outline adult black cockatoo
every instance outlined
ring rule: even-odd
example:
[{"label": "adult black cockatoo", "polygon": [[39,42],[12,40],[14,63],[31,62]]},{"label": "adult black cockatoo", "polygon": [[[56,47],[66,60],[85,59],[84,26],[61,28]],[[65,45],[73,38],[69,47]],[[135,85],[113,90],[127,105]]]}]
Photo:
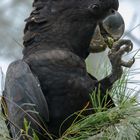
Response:
[{"label": "adult black cockatoo", "polygon": [[[3,102],[6,106],[4,112],[7,117],[8,127],[13,138],[25,139],[29,139],[21,129],[25,129],[25,120],[31,123],[30,124],[29,134],[32,134],[32,128],[39,136],[40,140],[52,139],[48,132],[54,136],[59,137],[58,135],[59,127],[66,118],[75,112],[80,110],[87,106],[88,109],[91,107],[89,94],[100,87],[101,95],[101,99],[104,102],[106,91],[110,89],[115,81],[121,77],[122,71],[122,66],[126,66],[128,64],[122,61],[121,62],[121,57],[125,52],[129,52],[132,48],[132,44],[131,41],[127,40],[120,41],[119,45],[115,44],[109,54],[110,61],[112,66],[112,73],[100,81],[99,81],[88,73],[86,69],[85,60],[89,54],[89,46],[92,36],[97,25],[102,22],[103,19],[118,10],[118,0],[35,0],[33,4],[34,9],[28,19],[26,19],[26,24],[24,32],[24,42],[23,59],[14,62],[9,66],[6,77],[5,89],[3,95]],[[62,131],[63,133],[75,118],[73,117],[67,121],[62,127]],[[115,106],[109,95],[107,98],[107,108]],[[45,123],[48,128],[43,128]],[[126,43],[126,47],[120,47]],[[92,113],[91,111],[84,114]],[[89,106],[86,105],[89,103]]]}]

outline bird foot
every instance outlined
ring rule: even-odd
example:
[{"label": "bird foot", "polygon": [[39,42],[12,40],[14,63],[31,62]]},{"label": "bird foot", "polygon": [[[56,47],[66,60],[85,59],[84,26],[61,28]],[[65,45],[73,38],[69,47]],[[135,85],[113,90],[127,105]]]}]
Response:
[{"label": "bird foot", "polygon": [[127,61],[122,60],[122,56],[126,53],[127,53],[131,52],[133,48],[133,43],[129,40],[125,40],[124,39],[114,42],[112,49],[109,51],[108,56],[112,66],[112,76],[113,74],[115,78],[116,77],[113,81],[114,81],[120,78],[123,72],[122,66],[130,68],[134,63],[135,62],[135,58],[133,58],[130,60],[126,62]]}]

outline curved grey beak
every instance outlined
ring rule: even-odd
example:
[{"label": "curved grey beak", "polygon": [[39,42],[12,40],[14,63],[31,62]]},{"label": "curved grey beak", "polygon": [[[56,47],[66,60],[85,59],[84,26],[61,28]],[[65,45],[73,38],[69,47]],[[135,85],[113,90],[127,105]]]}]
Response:
[{"label": "curved grey beak", "polygon": [[115,10],[112,14],[107,17],[101,22],[98,25],[94,33],[93,37],[91,41],[90,50],[92,50],[92,52],[99,52],[104,50],[108,47],[111,48],[108,45],[108,38],[110,38],[114,41],[115,41],[119,40],[122,36],[124,32],[125,28],[125,24],[123,19],[120,13],[116,11]]},{"label": "curved grey beak", "polygon": [[[120,13],[116,11],[115,10],[114,14],[112,14],[104,19],[100,25],[98,26],[103,26],[99,28],[103,28],[103,30],[105,30],[107,34],[113,38],[115,40],[116,40],[120,39],[124,32],[125,28],[125,24],[123,19]],[[101,30],[101,34],[102,33],[102,29],[99,30]]]}]

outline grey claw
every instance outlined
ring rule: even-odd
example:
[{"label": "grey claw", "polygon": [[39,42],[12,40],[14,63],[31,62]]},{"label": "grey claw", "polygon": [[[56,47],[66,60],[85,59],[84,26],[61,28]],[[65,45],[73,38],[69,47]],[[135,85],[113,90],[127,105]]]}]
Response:
[{"label": "grey claw", "polygon": [[122,55],[126,53],[130,53],[128,52],[132,51],[133,47],[133,45],[127,45],[125,46],[120,49],[119,49],[117,53],[120,55]]},{"label": "grey claw", "polygon": [[127,62],[126,62],[122,60],[121,63],[122,66],[129,68],[134,64],[135,60],[135,58],[132,58],[132,59]]},{"label": "grey claw", "polygon": [[123,46],[124,44],[127,49],[124,51],[126,52],[130,52],[133,48],[133,43],[129,40],[121,39],[123,40],[116,41],[113,46],[113,50],[115,51],[119,51],[122,46]]},{"label": "grey claw", "polygon": [[133,47],[133,43],[127,45],[128,49],[126,51],[128,54],[131,50],[132,52]]},{"label": "grey claw", "polygon": [[133,48],[133,43],[129,40],[120,40],[116,42],[115,42],[112,48],[108,53],[108,56],[110,60],[112,67],[112,74],[115,75],[116,75],[116,79],[119,79],[121,77],[123,70],[122,71],[122,66],[129,68],[134,64],[135,60],[135,58],[133,58],[127,62],[123,61],[122,59],[122,55],[126,53],[126,52],[129,53]]}]

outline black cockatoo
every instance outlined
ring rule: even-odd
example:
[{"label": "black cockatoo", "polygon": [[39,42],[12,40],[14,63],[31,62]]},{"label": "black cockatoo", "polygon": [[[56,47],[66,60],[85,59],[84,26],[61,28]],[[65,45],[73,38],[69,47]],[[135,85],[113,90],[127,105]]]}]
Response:
[{"label": "black cockatoo", "polygon": [[[3,104],[5,105],[4,112],[7,117],[8,127],[12,137],[21,139],[28,139],[24,132],[21,133],[21,129],[25,129],[25,120],[30,123],[29,135],[33,133],[32,130],[39,136],[40,140],[47,140],[53,137],[59,137],[59,127],[66,118],[75,112],[80,110],[87,106],[87,108],[91,108],[89,94],[100,87],[101,95],[101,100],[103,100],[107,90],[111,89],[114,82],[121,77],[122,71],[122,66],[128,66],[126,62],[121,61],[121,56],[126,52],[131,51],[132,47],[131,41],[127,40],[120,41],[118,44],[114,44],[113,48],[109,54],[109,58],[112,66],[112,73],[100,81],[87,72],[86,68],[85,61],[90,52],[89,45],[96,27],[103,19],[117,11],[119,5],[118,0],[35,0],[33,4],[34,9],[31,13],[30,17],[26,19],[26,25],[24,31],[24,42],[23,59],[15,61],[9,66],[6,77],[5,89],[3,95]],[[62,133],[69,127],[75,118],[73,115],[62,127]],[[115,106],[110,96],[109,95],[107,98],[107,108]],[[86,112],[85,115],[91,113],[93,112]],[[126,44],[122,49],[121,46]],[[52,136],[48,135],[52,133]]]}]

